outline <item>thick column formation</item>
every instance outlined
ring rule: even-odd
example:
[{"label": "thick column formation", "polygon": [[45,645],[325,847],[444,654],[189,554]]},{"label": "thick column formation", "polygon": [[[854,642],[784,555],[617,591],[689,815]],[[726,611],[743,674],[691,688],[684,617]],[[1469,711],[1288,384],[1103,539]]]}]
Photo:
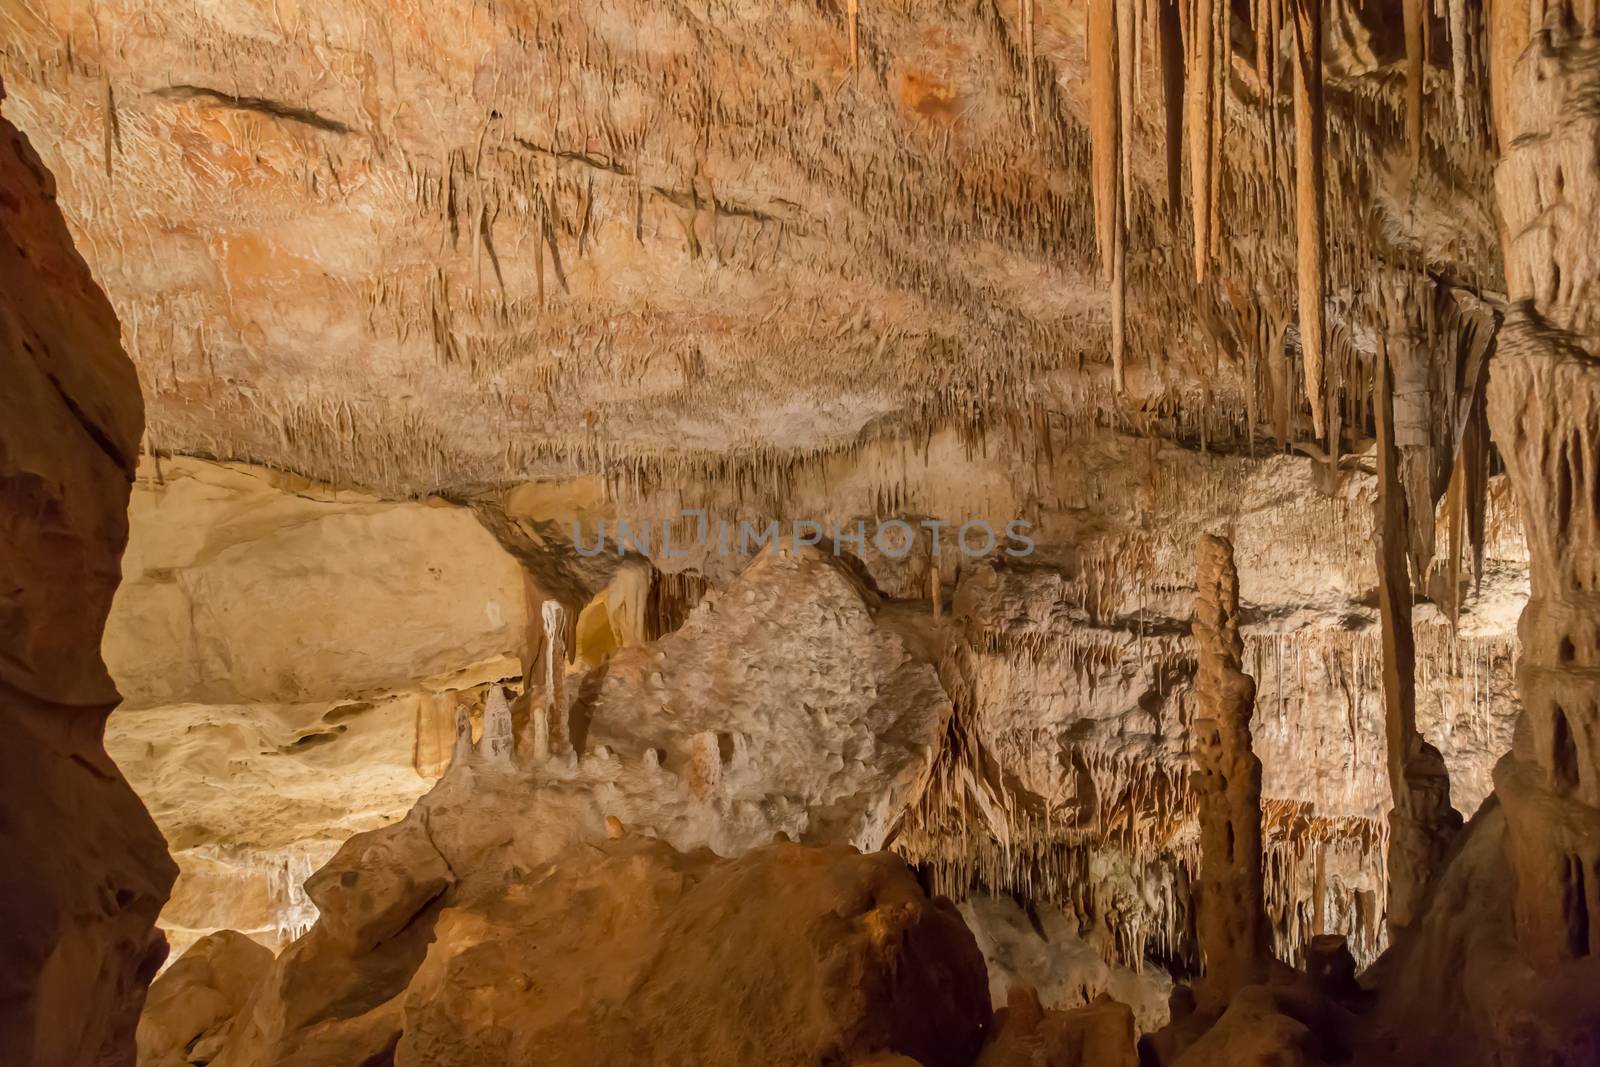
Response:
[{"label": "thick column formation", "polygon": [[1496,767],[1495,785],[1506,812],[1519,944],[1527,959],[1541,969],[1600,952],[1600,309],[1592,295],[1600,235],[1600,38],[1585,30],[1568,4],[1553,0],[1503,0],[1492,9],[1491,80],[1497,133],[1503,154],[1495,175],[1510,300],[1491,368],[1488,403],[1492,431],[1521,504],[1531,567],[1531,596],[1520,623],[1522,654],[1517,673],[1523,709],[1511,754]]},{"label": "thick column formation", "polygon": [[[1436,872],[1440,869],[1462,820],[1451,804],[1448,773],[1440,752],[1422,738],[1416,726],[1415,649],[1412,625],[1413,585],[1408,564],[1411,526],[1407,489],[1401,471],[1403,450],[1396,442],[1395,401],[1387,352],[1378,358],[1375,405],[1379,483],[1377,564],[1382,633],[1387,762],[1393,805],[1389,815],[1390,835],[1388,855],[1388,923],[1392,932],[1407,927],[1419,915],[1422,899]],[[1425,440],[1410,449],[1413,456],[1420,454],[1425,476],[1428,452]],[[1431,537],[1432,496],[1426,491],[1421,499],[1429,514],[1428,529]]]},{"label": "thick column formation", "polygon": [[1270,931],[1264,909],[1261,813],[1261,762],[1252,750],[1250,729],[1255,697],[1255,681],[1241,670],[1243,647],[1238,628],[1238,578],[1230,542],[1207,534],[1199,544],[1193,632],[1197,650],[1198,668],[1195,693],[1199,709],[1190,730],[1195,769],[1191,783],[1198,797],[1201,845],[1197,931],[1207,973],[1197,993],[1202,1010],[1219,1010],[1238,989],[1264,980],[1270,956]]}]

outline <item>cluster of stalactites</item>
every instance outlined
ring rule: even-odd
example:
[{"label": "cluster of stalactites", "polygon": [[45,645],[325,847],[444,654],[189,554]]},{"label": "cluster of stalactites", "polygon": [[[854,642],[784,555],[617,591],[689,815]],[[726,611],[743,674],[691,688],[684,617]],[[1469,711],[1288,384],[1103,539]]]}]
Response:
[{"label": "cluster of stalactites", "polygon": [[[1250,0],[1245,40],[1254,40],[1253,70],[1235,62],[1235,6],[1223,0],[1091,0],[1086,35],[1090,81],[1090,121],[1095,219],[1103,275],[1112,288],[1112,359],[1118,392],[1123,383],[1127,272],[1125,268],[1134,199],[1130,172],[1133,103],[1146,55],[1157,56],[1164,116],[1168,213],[1176,229],[1187,190],[1196,299],[1201,306],[1217,300],[1203,290],[1216,277],[1227,291],[1237,288],[1232,278],[1219,279],[1216,267],[1225,250],[1222,206],[1231,84],[1255,88],[1265,144],[1235,146],[1251,158],[1231,178],[1242,188],[1272,189],[1274,208],[1279,185],[1292,187],[1292,219],[1272,209],[1262,216],[1294,227],[1296,326],[1300,397],[1309,407],[1316,438],[1327,442],[1341,432],[1329,409],[1347,376],[1338,338],[1329,322],[1327,304],[1334,287],[1330,265],[1328,139],[1330,119],[1324,93],[1325,4],[1320,0]],[[1446,43],[1430,40],[1432,13],[1426,0],[1403,0],[1406,54],[1405,115],[1413,174],[1420,174],[1427,144],[1424,95],[1431,49],[1449,47],[1456,126],[1465,132],[1479,117],[1478,97],[1469,99],[1469,87],[1482,88],[1483,13],[1465,0],[1446,0]],[[1259,327],[1245,345],[1273,351],[1283,348],[1286,322]],[[1293,118],[1292,153],[1279,150],[1280,103],[1286,96]],[[1237,251],[1247,262],[1260,257],[1263,243],[1255,239]],[[1351,153],[1361,154],[1363,138],[1348,130]],[[1185,153],[1190,167],[1186,189],[1182,174]],[[1257,293],[1251,303],[1267,302],[1269,294]],[[1241,292],[1224,293],[1237,304]],[[1146,34],[1158,47],[1143,47]]]},{"label": "cluster of stalactites", "polygon": [[1342,933],[1355,960],[1364,968],[1388,946],[1387,887],[1388,822],[1356,816],[1332,817],[1320,814],[1302,801],[1262,799],[1264,896],[1275,955],[1295,966],[1304,966],[1306,945],[1314,935]]}]

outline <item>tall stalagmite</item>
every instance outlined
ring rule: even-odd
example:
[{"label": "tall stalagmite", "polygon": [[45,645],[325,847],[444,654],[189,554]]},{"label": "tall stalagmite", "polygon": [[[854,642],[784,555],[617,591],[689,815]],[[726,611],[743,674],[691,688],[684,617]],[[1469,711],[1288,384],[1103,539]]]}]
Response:
[{"label": "tall stalagmite", "polygon": [[568,742],[567,701],[565,683],[565,675],[567,660],[566,643],[567,623],[565,607],[558,601],[546,599],[541,609],[546,641],[545,666],[545,696],[544,729],[535,724],[535,750],[540,758],[564,749]]},{"label": "tall stalagmite", "polygon": [[1409,530],[1407,498],[1400,476],[1394,426],[1394,400],[1388,356],[1381,353],[1377,361],[1375,408],[1379,481],[1378,514],[1376,523],[1388,772],[1394,806],[1389,813],[1388,888],[1388,921],[1392,931],[1408,927],[1418,916],[1425,891],[1442,865],[1462,821],[1451,805],[1449,777],[1441,753],[1421,736],[1416,725],[1415,648],[1412,626],[1412,581],[1408,564]]},{"label": "tall stalagmite", "polygon": [[1255,697],[1255,680],[1242,671],[1243,644],[1239,632],[1239,589],[1231,542],[1205,534],[1197,552],[1196,595],[1192,628],[1198,663],[1195,693],[1198,707],[1190,734],[1195,767],[1191,783],[1198,797],[1201,853],[1197,910],[1197,934],[1207,973],[1197,995],[1202,1009],[1219,1010],[1238,989],[1264,980],[1270,957],[1270,931],[1264,907],[1261,813],[1261,763],[1251,747],[1251,726]]},{"label": "tall stalagmite", "polygon": [[1310,404],[1316,437],[1323,438],[1325,425],[1323,381],[1326,275],[1325,203],[1326,195],[1324,163],[1326,119],[1323,95],[1322,55],[1323,41],[1323,13],[1321,0],[1289,0],[1294,6],[1295,41],[1294,70],[1295,161],[1299,335],[1303,359],[1305,393]]},{"label": "tall stalagmite", "polygon": [[[1517,672],[1523,707],[1512,751],[1496,768],[1495,783],[1508,819],[1519,946],[1530,962],[1556,983],[1566,962],[1600,955],[1600,314],[1591,294],[1600,239],[1600,189],[1596,153],[1600,135],[1600,37],[1572,32],[1574,12],[1564,3],[1504,0],[1493,8],[1490,55],[1495,118],[1503,154],[1495,172],[1510,303],[1501,329],[1488,389],[1489,420],[1521,506],[1531,562],[1531,595],[1519,625],[1522,653]],[[1548,1026],[1538,1036],[1547,1049],[1562,1044]],[[1530,19],[1536,10],[1547,13],[1542,27]]]}]

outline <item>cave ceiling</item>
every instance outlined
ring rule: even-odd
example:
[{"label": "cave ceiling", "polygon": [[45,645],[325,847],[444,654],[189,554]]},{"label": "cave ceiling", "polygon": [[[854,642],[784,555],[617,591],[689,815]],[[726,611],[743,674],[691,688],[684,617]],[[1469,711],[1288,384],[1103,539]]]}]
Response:
[{"label": "cave ceiling", "polygon": [[[148,401],[148,448],[266,465],[394,495],[446,494],[576,473],[637,485],[762,473],[885,437],[918,441],[943,428],[1031,453],[1055,429],[1104,427],[1231,450],[1328,440],[1292,375],[1300,357],[1293,169],[1285,158],[1291,62],[1268,63],[1237,19],[1209,131],[1219,160],[1206,280],[1196,283],[1192,158],[1170,198],[1158,4],[1139,5],[1124,151],[1126,368],[1119,383],[1109,353],[1118,301],[1097,241],[1087,10],[1079,0],[483,3],[260,0],[218,4],[5,0],[0,58],[9,114],[35,138],[87,261],[114,304]],[[1407,127],[1405,50],[1397,16],[1341,1],[1330,5],[1325,40],[1329,396],[1376,345],[1366,307],[1379,287],[1427,287],[1481,307],[1501,288],[1481,93],[1456,97],[1448,49],[1425,66],[1430,112],[1414,162]]]}]

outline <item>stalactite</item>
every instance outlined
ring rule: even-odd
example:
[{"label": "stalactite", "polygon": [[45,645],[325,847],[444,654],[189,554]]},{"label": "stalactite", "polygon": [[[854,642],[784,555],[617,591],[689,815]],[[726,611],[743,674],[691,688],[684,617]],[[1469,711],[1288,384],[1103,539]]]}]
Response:
[{"label": "stalactite", "polygon": [[854,76],[859,66],[859,10],[860,0],[847,0],[848,43],[850,58],[851,75]]},{"label": "stalactite", "polygon": [[1119,394],[1123,391],[1126,332],[1126,218],[1124,213],[1122,103],[1118,34],[1119,8],[1132,0],[1090,0],[1087,41],[1091,102],[1091,130],[1093,149],[1093,186],[1097,232],[1103,275],[1112,288],[1112,350],[1114,387]]},{"label": "stalactite", "polygon": [[1304,390],[1311,407],[1315,434],[1320,440],[1324,434],[1323,386],[1324,300],[1326,292],[1325,189],[1324,163],[1326,115],[1324,110],[1322,61],[1323,11],[1321,0],[1293,0],[1295,16],[1294,106],[1296,135],[1297,260],[1300,339],[1305,377]]},{"label": "stalactite", "polygon": [[1403,0],[1403,15],[1406,56],[1407,111],[1409,141],[1414,174],[1419,173],[1424,139],[1424,120],[1423,116],[1426,57],[1424,39],[1428,14],[1427,0]]},{"label": "stalactite", "polygon": [[1024,55],[1024,74],[1026,81],[1028,116],[1030,134],[1038,135],[1038,113],[1035,30],[1035,0],[1021,0],[1022,44]]},{"label": "stalactite", "polygon": [[1179,4],[1188,0],[1156,0],[1159,5],[1158,24],[1165,124],[1165,150],[1168,212],[1173,228],[1177,227],[1182,208],[1182,166],[1185,96],[1185,60]]},{"label": "stalactite", "polygon": [[1451,51],[1453,102],[1456,118],[1458,135],[1464,138],[1468,136],[1470,125],[1468,116],[1467,85],[1469,66],[1469,48],[1474,43],[1469,40],[1468,0],[1447,0]]},{"label": "stalactite", "polygon": [[1121,188],[1121,220],[1118,225],[1120,243],[1126,247],[1126,232],[1133,214],[1132,149],[1131,144],[1134,131],[1134,91],[1136,80],[1135,48],[1137,37],[1134,15],[1135,0],[1113,0],[1116,13],[1117,89],[1119,108],[1118,134],[1119,152],[1118,184]]},{"label": "stalactite", "polygon": [[1188,132],[1191,185],[1191,210],[1194,233],[1194,262],[1196,283],[1203,283],[1207,277],[1214,241],[1212,232],[1214,195],[1213,186],[1218,177],[1214,148],[1216,144],[1216,26],[1221,0],[1191,0],[1188,34],[1188,63],[1185,82],[1188,96],[1185,124]]}]

